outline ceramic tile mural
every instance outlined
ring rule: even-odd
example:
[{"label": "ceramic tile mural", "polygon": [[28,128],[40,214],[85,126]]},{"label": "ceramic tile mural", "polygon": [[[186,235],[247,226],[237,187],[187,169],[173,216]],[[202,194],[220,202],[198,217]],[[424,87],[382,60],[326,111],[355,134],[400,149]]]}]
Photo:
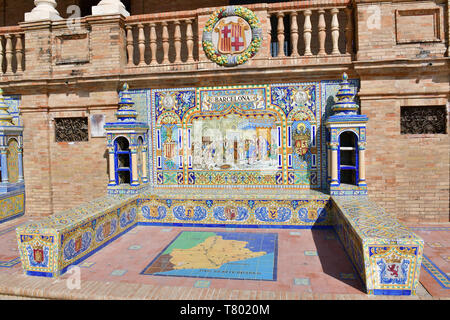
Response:
[{"label": "ceramic tile mural", "polygon": [[6,221],[12,218],[20,216],[24,214],[25,199],[25,195],[23,189],[22,191],[8,192],[10,193],[0,194],[0,222]]},{"label": "ceramic tile mural", "polygon": [[[148,119],[150,128],[149,151],[150,156],[149,169],[152,184],[167,186],[241,186],[246,185],[270,187],[290,186],[296,188],[324,189],[327,185],[326,168],[326,130],[323,123],[334,101],[334,96],[339,88],[340,81],[320,81],[303,83],[244,86],[132,90],[130,91],[141,121]],[[350,82],[356,93],[358,81],[354,80]]]}]

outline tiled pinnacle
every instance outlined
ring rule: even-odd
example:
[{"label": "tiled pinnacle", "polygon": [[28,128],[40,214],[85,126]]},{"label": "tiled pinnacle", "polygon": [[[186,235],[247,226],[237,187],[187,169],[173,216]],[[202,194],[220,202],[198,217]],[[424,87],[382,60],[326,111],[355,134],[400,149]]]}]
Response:
[{"label": "tiled pinnacle", "polygon": [[337,102],[332,106],[332,110],[336,115],[341,113],[350,115],[352,114],[356,114],[359,108],[358,104],[354,102],[354,98],[355,94],[354,94],[352,89],[350,89],[350,84],[348,81],[348,75],[344,72],[342,80],[339,91],[336,95]]},{"label": "tiled pinnacle", "polygon": [[126,122],[136,122],[137,114],[137,112],[134,106],[134,103],[131,98],[129,92],[129,86],[126,82],[123,86],[122,91],[122,95],[119,102],[119,108],[117,112],[116,111],[116,116],[119,121]]}]

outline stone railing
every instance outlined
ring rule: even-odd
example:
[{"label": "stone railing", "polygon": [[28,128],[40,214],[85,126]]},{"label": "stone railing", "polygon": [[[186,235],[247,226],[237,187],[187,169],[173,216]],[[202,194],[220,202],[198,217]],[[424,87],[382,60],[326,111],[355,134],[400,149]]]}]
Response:
[{"label": "stone railing", "polygon": [[[350,6],[351,0],[333,0],[315,1],[300,1],[270,4],[263,3],[244,6],[255,12],[261,23],[263,31],[263,45],[249,66],[263,66],[268,67],[281,63],[299,63],[295,58],[305,59],[305,63],[313,64],[318,63],[316,58],[335,58],[331,61],[323,60],[319,63],[335,63],[342,62],[342,56],[350,63],[353,50],[354,37],[353,28],[353,10]],[[173,12],[163,14],[150,14],[128,17],[125,23],[127,68],[138,69],[144,67],[156,68],[155,71],[160,70],[203,69],[216,68],[206,57],[202,48],[202,33],[206,22],[216,8],[203,8],[197,10]]]},{"label": "stone railing", "polygon": [[126,21],[126,37],[127,67],[140,66],[151,66],[189,64],[198,61],[198,48],[194,44],[194,39],[198,40],[197,23],[197,19],[194,11],[181,11],[162,15],[158,14],[141,15],[128,17]]},{"label": "stone railing", "polygon": [[2,27],[0,30],[0,76],[5,76],[21,74],[25,68],[24,43],[24,33],[20,27]]},{"label": "stone railing", "polygon": [[268,8],[268,17],[272,23],[268,24],[267,35],[269,37],[271,45],[270,52],[272,57],[282,58],[289,57],[295,58],[299,57],[320,56],[334,55],[334,56],[353,53],[353,11],[348,5],[350,1],[344,0],[336,1],[308,1],[270,4]]}]

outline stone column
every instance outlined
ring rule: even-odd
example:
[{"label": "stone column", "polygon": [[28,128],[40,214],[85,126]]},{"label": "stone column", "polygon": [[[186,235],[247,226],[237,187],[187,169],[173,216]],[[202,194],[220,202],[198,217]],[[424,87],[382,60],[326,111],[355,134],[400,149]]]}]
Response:
[{"label": "stone column", "polygon": [[366,186],[366,182],[365,163],[365,155],[366,143],[364,142],[360,142],[358,143],[359,157],[359,164],[358,162],[359,170],[359,175],[358,186]]},{"label": "stone column", "polygon": [[123,3],[119,0],[101,0],[98,5],[92,7],[92,15],[96,16],[97,15],[111,15],[120,14],[126,17],[130,16],[130,14],[126,9]]},{"label": "stone column", "polygon": [[51,20],[53,21],[58,20],[62,20],[62,19],[58,12],[55,8],[56,8],[57,4],[55,0],[34,0],[35,8],[31,12],[25,13],[25,22],[28,22],[44,20]]},{"label": "stone column", "polygon": [[137,167],[137,150],[134,146],[133,148],[130,148],[131,154],[132,178],[131,185],[134,186],[138,186],[139,184],[138,172]]},{"label": "stone column", "polygon": [[7,156],[7,148],[5,147],[1,147],[0,150],[1,169],[1,173],[2,183],[8,183],[9,181],[8,177]]},{"label": "stone column", "polygon": [[304,34],[303,34],[305,46],[305,50],[304,55],[307,56],[312,56],[311,47],[312,28],[311,19],[312,11],[310,10],[305,10],[304,13],[305,18],[304,23]]},{"label": "stone column", "polygon": [[115,186],[116,184],[115,173],[115,159],[114,148],[109,148],[108,152],[109,154],[109,186]]}]

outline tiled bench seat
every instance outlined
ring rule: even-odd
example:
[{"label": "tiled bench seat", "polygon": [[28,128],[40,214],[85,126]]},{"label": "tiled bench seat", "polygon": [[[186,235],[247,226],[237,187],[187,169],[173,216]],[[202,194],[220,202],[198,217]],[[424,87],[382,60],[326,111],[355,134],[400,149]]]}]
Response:
[{"label": "tiled bench seat", "polygon": [[[366,287],[369,294],[388,294],[405,295],[414,294],[418,281],[423,249],[423,241],[365,196],[347,197],[333,197],[316,191],[294,192],[287,190],[275,193],[268,190],[253,190],[243,189],[238,191],[220,192],[216,190],[150,189],[132,196],[109,195],[47,218],[17,228],[17,238],[23,267],[26,274],[37,276],[55,277],[67,271],[70,265],[77,264],[138,224],[145,225],[256,227],[267,228],[289,228],[334,227]],[[234,212],[234,216],[225,215],[225,208],[229,212]]]},{"label": "tiled bench seat", "polygon": [[24,270],[27,275],[50,277],[55,277],[66,272],[69,266],[73,265],[86,258],[135,226],[137,219],[136,205],[138,196],[109,195],[95,200],[43,219],[37,222],[29,223],[16,229],[18,245]]},{"label": "tiled bench seat", "polygon": [[365,196],[354,196],[352,197],[332,197],[335,222],[335,229],[339,237],[365,285],[368,294],[381,295],[409,295],[414,294],[418,283],[423,251],[423,240],[400,223],[375,203],[371,201]]}]

